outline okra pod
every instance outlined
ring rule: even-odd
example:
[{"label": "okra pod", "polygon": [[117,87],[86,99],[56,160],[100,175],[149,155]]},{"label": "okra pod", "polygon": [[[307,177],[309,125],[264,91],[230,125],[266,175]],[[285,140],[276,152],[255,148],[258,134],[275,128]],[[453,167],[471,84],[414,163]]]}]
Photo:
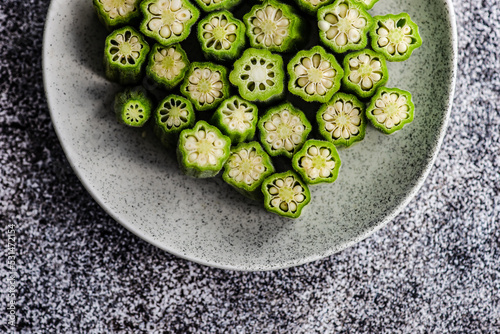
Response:
[{"label": "okra pod", "polygon": [[344,88],[349,91],[364,99],[369,98],[374,94],[378,87],[385,85],[388,79],[388,70],[384,56],[368,49],[349,54],[344,59],[344,75],[342,83]]},{"label": "okra pod", "polygon": [[142,0],[124,0],[120,1],[112,0],[93,0],[93,4],[99,19],[104,26],[110,31],[128,25],[134,24],[140,17],[139,5]]},{"label": "okra pod", "polygon": [[177,95],[170,95],[163,99],[159,104],[154,114],[155,123],[154,128],[155,133],[165,147],[170,148],[175,148],[177,144],[179,135],[182,130],[193,127],[195,120],[195,113],[191,102],[185,98]]},{"label": "okra pod", "polygon": [[148,120],[150,118],[152,106],[152,102],[146,91],[142,86],[131,88],[127,88],[123,91],[120,92],[115,95],[114,106],[115,113],[119,121],[124,124],[131,127],[142,127]]},{"label": "okra pod", "polygon": [[329,183],[333,183],[338,177],[341,161],[335,146],[331,142],[311,139],[307,141],[301,149],[293,156],[292,163],[293,168],[302,178],[307,184]]},{"label": "okra pod", "polygon": [[171,90],[182,81],[189,67],[189,61],[186,54],[179,43],[169,46],[164,46],[156,43],[149,55],[148,64],[146,68],[146,75],[167,90]]},{"label": "okra pod", "polygon": [[376,128],[387,134],[391,134],[403,128],[407,124],[413,121],[415,107],[412,101],[412,97],[409,92],[395,88],[391,88],[381,87],[373,97],[367,109],[366,113],[367,117]]}]

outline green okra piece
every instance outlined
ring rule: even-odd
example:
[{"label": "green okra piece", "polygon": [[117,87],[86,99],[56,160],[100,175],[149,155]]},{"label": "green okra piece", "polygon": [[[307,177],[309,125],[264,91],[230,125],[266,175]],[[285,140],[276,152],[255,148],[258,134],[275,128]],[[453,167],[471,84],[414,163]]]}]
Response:
[{"label": "green okra piece", "polygon": [[258,142],[251,142],[249,143],[242,143],[231,149],[231,153],[224,167],[223,179],[240,193],[249,198],[255,200],[262,200],[261,185],[265,178],[273,174],[275,170],[271,159]]},{"label": "green okra piece", "polygon": [[218,61],[232,60],[239,57],[245,46],[245,26],[243,22],[237,19],[229,11],[225,10],[216,12],[210,14],[198,23],[198,32],[197,36],[204,54],[208,58]]},{"label": "green okra piece", "polygon": [[293,156],[292,163],[293,168],[302,178],[307,184],[332,183],[337,179],[341,165],[341,161],[335,146],[332,142],[311,139],[307,141],[301,149]]},{"label": "green okra piece", "polygon": [[412,97],[409,92],[395,88],[391,88],[381,87],[372,98],[366,112],[367,117],[376,128],[387,134],[391,134],[403,128],[407,124],[411,123],[413,120],[415,107],[412,101]]},{"label": "green okra piece", "polygon": [[164,46],[160,44],[155,44],[152,49],[149,55],[148,64],[146,68],[146,75],[155,82],[167,90],[171,90],[181,82],[189,68],[190,63],[186,54],[180,44],[176,44],[168,46]]},{"label": "green okra piece", "polygon": [[195,113],[191,102],[185,98],[174,94],[168,96],[160,102],[154,114],[155,123],[154,128],[155,133],[165,147],[170,148],[176,147],[179,135],[182,130],[193,127],[195,120]]},{"label": "green okra piece", "polygon": [[143,70],[149,50],[149,45],[141,34],[132,27],[124,27],[113,32],[106,38],[105,45],[104,60],[105,74],[108,79],[119,83],[123,85],[127,85],[139,83],[142,78]]},{"label": "green okra piece", "polygon": [[230,138],[233,145],[237,144],[244,141],[252,140],[255,134],[258,117],[258,109],[256,105],[244,100],[237,96],[234,96],[223,101],[214,113],[210,122],[220,129],[222,133]]},{"label": "green okra piece", "polygon": [[128,126],[135,127],[143,127],[150,117],[153,104],[146,91],[142,86],[131,88],[127,88],[123,91],[120,92],[115,95],[114,106],[115,113],[120,122]]},{"label": "green okra piece", "polygon": [[317,16],[318,20],[319,34],[321,42],[333,51],[337,53],[344,53],[348,51],[364,49],[367,45],[368,41],[367,34],[374,21],[362,5],[351,0],[336,0],[333,4],[321,7],[318,11]]},{"label": "green okra piece", "polygon": [[353,0],[353,2],[357,3],[364,7],[367,10],[371,9],[379,0]]},{"label": "green okra piece", "polygon": [[193,104],[197,110],[202,111],[214,109],[225,99],[229,96],[229,83],[227,79],[227,69],[223,66],[207,62],[193,62],[185,76],[185,77],[180,89],[182,94],[188,98]]},{"label": "green okra piece", "polygon": [[344,74],[342,67],[338,63],[333,55],[328,53],[320,46],[316,46],[311,49],[306,51],[300,51],[289,63],[287,67],[288,73],[290,78],[288,84],[288,88],[291,93],[299,96],[309,102],[315,101],[324,103],[329,101],[335,92],[339,90],[342,78]]},{"label": "green okra piece", "polygon": [[210,125],[204,121],[198,121],[192,129],[185,129],[180,134],[177,150],[177,156],[179,165],[183,173],[189,176],[197,178],[215,177],[222,168],[229,156],[231,144],[230,139],[222,134],[216,127]]},{"label": "green okra piece", "polygon": [[414,50],[422,45],[422,40],[418,31],[418,27],[411,19],[407,13],[401,13],[397,15],[390,14],[383,16],[378,16],[374,17],[374,24],[369,32],[371,39],[371,43],[373,50],[383,55],[388,61],[395,62],[403,61],[409,58]]},{"label": "green okra piece", "polygon": [[240,4],[241,0],[195,0],[195,1],[201,9],[205,12],[210,12],[223,9],[228,10]]},{"label": "green okra piece", "polygon": [[284,85],[285,78],[283,60],[281,56],[277,54],[273,54],[268,50],[249,48],[242,55],[234,64],[234,68],[231,72],[229,78],[230,82],[237,87],[240,95],[246,100],[254,102],[256,101],[271,102],[282,98],[285,94]]},{"label": "green okra piece", "polygon": [[297,218],[301,215],[303,208],[311,201],[311,195],[308,187],[296,172],[290,170],[282,173],[273,174],[264,180],[261,187],[262,192],[264,196],[264,207],[270,212],[275,213],[281,216],[291,218]]},{"label": "green okra piece", "polygon": [[311,15],[312,15],[316,16],[317,14],[318,9],[323,6],[327,5],[333,2],[335,0],[295,0],[295,1],[301,10]]},{"label": "green okra piece", "polygon": [[139,20],[141,15],[139,9],[140,0],[93,0],[94,7],[102,24],[110,31],[128,25],[132,25],[134,22]]},{"label": "green okra piece", "polygon": [[385,59],[382,55],[368,49],[356,52],[347,55],[344,59],[344,76],[342,82],[345,89],[356,94],[361,98],[369,98],[374,94],[378,87],[383,86],[388,80],[388,71]]},{"label": "green okra piece", "polygon": [[260,134],[260,140],[262,145],[269,155],[274,156],[284,155],[290,159],[300,149],[306,140],[312,128],[310,123],[303,112],[297,109],[287,102],[270,109],[262,116],[258,122],[258,127]]},{"label": "green okra piece", "polygon": [[292,7],[282,2],[278,2],[273,0],[267,0],[262,3],[256,5],[243,17],[246,27],[246,33],[251,46],[255,48],[261,48],[277,52],[289,52],[304,40],[305,21],[296,13]]},{"label": "green okra piece", "polygon": [[320,135],[326,140],[336,145],[348,147],[354,143],[363,139],[366,131],[365,105],[353,95],[342,93],[336,93],[328,104],[323,104],[318,111],[316,117]]},{"label": "green okra piece", "polygon": [[186,39],[190,33],[192,27],[199,18],[199,10],[187,0],[146,0],[141,3],[140,8],[143,14],[143,18],[140,29],[143,34],[154,39],[161,44],[166,46],[180,42]]}]

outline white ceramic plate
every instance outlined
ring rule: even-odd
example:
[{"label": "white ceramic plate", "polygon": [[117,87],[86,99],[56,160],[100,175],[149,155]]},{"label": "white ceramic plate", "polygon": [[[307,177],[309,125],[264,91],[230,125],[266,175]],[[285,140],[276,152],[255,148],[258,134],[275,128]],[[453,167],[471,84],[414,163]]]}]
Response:
[{"label": "white ceramic plate", "polygon": [[53,1],[49,10],[44,39],[43,63],[45,86],[53,123],[67,157],[80,180],[98,203],[117,221],[141,238],[177,256],[210,266],[239,270],[269,270],[298,265],[331,255],[365,238],[388,222],[409,202],[421,185],[433,163],[445,132],[453,95],[456,61],[456,31],[451,0],[380,0],[370,12],[374,15],[407,11],[419,26],[424,43],[407,62],[389,64],[390,79],[387,86],[412,91],[416,108],[414,122],[396,134],[387,137],[369,125],[365,140],[348,149],[340,150],[342,168],[338,180],[332,185],[311,187],[313,200],[298,220],[288,220],[267,212],[260,203],[251,203],[222,182],[220,178],[197,180],[182,175],[174,158],[163,150],[151,132],[136,131],[118,124],[112,112],[112,99],[119,87],[103,78],[102,53],[106,32],[97,19],[90,0]]}]

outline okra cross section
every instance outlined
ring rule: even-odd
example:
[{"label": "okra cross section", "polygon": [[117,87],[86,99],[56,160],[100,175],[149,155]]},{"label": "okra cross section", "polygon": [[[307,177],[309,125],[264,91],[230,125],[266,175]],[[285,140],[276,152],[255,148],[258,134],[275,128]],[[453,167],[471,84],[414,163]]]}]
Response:
[{"label": "okra cross section", "polygon": [[258,117],[258,110],[257,106],[236,96],[230,98],[223,101],[217,109],[212,117],[211,123],[218,127],[222,133],[230,138],[233,145],[245,141],[253,139],[255,134]]},{"label": "okra cross section", "polygon": [[308,186],[303,182],[298,174],[292,171],[288,171],[286,172],[273,174],[264,180],[261,187],[262,192],[264,196],[264,207],[270,212],[275,213],[281,216],[291,218],[298,218],[301,214],[304,207],[310,202],[311,198],[310,192]]},{"label": "okra cross section", "polygon": [[277,54],[273,54],[267,50],[248,48],[243,54],[234,64],[234,68],[230,74],[229,78],[230,82],[238,88],[240,96],[249,101],[263,101],[268,102],[272,100],[280,99],[284,94],[284,76],[283,61],[281,56]]},{"label": "okra cross section", "polygon": [[144,66],[146,61],[147,55],[150,49],[148,44],[140,33],[131,27],[126,27],[113,31],[106,39],[104,56],[105,74],[108,79],[119,83],[123,85],[136,84],[141,80]]},{"label": "okra cross section", "polygon": [[147,76],[157,83],[164,87],[166,90],[170,90],[179,84],[183,79],[189,67],[189,61],[186,54],[180,45],[181,44],[176,44],[169,46],[163,46],[160,44],[155,44],[149,55],[149,59],[146,71]]},{"label": "okra cross section", "polygon": [[349,54],[344,59],[344,70],[345,74],[343,78],[343,84],[347,90],[356,94],[361,98],[369,98],[374,94],[377,88],[384,85],[388,79],[388,71],[385,59],[383,56],[373,51],[367,49]]},{"label": "okra cross section", "polygon": [[260,134],[260,139],[263,146],[271,156],[276,156],[283,155],[290,158],[299,150],[306,140],[312,128],[310,123],[302,111],[298,110],[289,103],[285,103],[276,107],[269,109],[259,121],[258,126]]},{"label": "okra cross section", "polygon": [[348,147],[354,143],[363,139],[365,135],[366,127],[366,120],[364,115],[365,111],[364,103],[361,102],[353,95],[342,93],[336,93],[330,101],[330,102],[321,106],[317,113],[316,118],[321,136],[326,140],[336,145]]},{"label": "okra cross section", "polygon": [[123,91],[120,92],[115,95],[114,106],[115,113],[119,121],[124,124],[131,127],[143,127],[150,117],[152,106],[152,102],[144,88],[140,86],[132,88],[127,88]]},{"label": "okra cross section", "polygon": [[327,53],[321,46],[317,46],[307,51],[300,51],[289,63],[287,68],[290,79],[288,84],[288,88],[291,93],[299,96],[309,102],[315,101],[320,102],[328,102],[336,91],[340,88],[341,80],[344,74],[342,67],[338,63],[333,55]]},{"label": "okra cross section", "polygon": [[205,62],[194,62],[187,73],[181,86],[181,93],[191,101],[197,110],[202,111],[214,109],[229,95],[229,84],[227,80],[227,69],[223,66]]},{"label": "okra cross section", "polygon": [[367,10],[371,9],[379,0],[354,0],[352,1],[361,5]]},{"label": "okra cross section", "polygon": [[231,149],[231,153],[224,167],[223,179],[240,193],[251,199],[258,200],[262,198],[262,195],[260,187],[264,179],[275,172],[271,159],[258,142],[251,142],[249,143],[242,143]]},{"label": "okra cross section", "polygon": [[169,148],[173,148],[176,146],[180,132],[185,129],[193,126],[195,122],[195,113],[191,102],[183,97],[173,94],[164,98],[159,104],[154,114],[155,123],[154,128],[155,133],[165,147]]},{"label": "okra cross section", "polygon": [[403,128],[407,124],[413,122],[414,112],[414,105],[412,101],[412,97],[409,92],[395,88],[390,88],[382,87],[377,92],[372,99],[366,113],[368,118],[376,128],[387,134],[391,134]]},{"label": "okra cross section", "polygon": [[141,0],[93,0],[93,4],[100,20],[107,29],[110,30],[123,26],[132,24],[137,19],[140,17],[139,5]]},{"label": "okra cross section", "polygon": [[392,15],[378,16],[374,17],[375,24],[370,30],[371,43],[373,50],[384,55],[387,60],[392,62],[403,61],[409,58],[414,50],[422,45],[422,40],[419,34],[418,27],[411,19],[407,13],[403,13],[396,15]]},{"label": "okra cross section", "polygon": [[179,165],[184,174],[192,177],[201,178],[215,177],[223,166],[229,156],[231,143],[229,138],[225,136],[215,127],[210,125],[204,121],[198,121],[195,125],[193,129],[186,129],[181,132],[177,149],[177,156]]},{"label": "okra cross section", "polygon": [[293,168],[302,178],[307,184],[329,183],[333,183],[338,177],[341,161],[335,146],[330,142],[310,139],[306,142],[300,151],[299,151],[293,156],[292,163]]},{"label": "okra cross section", "polygon": [[365,48],[368,42],[367,34],[373,22],[372,18],[367,12],[362,5],[351,0],[336,0],[333,4],[321,7],[317,13],[320,41],[333,51],[337,53],[343,53],[350,50],[360,50]]}]

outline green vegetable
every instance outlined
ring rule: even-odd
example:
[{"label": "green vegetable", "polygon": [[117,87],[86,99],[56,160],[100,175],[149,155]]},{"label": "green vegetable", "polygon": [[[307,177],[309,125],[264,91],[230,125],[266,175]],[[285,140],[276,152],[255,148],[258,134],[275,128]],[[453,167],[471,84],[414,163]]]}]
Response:
[{"label": "green vegetable", "polygon": [[367,10],[371,9],[379,0],[353,0],[353,2],[357,3],[364,7]]},{"label": "green vegetable", "polygon": [[213,11],[222,9],[223,10],[228,10],[238,5],[241,1],[242,0],[195,0],[195,1],[201,9],[205,12],[211,12]]},{"label": "green vegetable", "polygon": [[156,43],[149,55],[148,64],[146,70],[146,75],[165,89],[170,90],[179,84],[183,79],[189,67],[189,61],[186,54],[180,45],[181,44],[176,44],[166,47]]},{"label": "green vegetable", "polygon": [[152,107],[152,102],[148,96],[146,91],[142,86],[131,88],[127,88],[123,91],[116,94],[114,102],[114,108],[117,118],[125,125],[133,127],[142,127],[148,120],[150,116]]},{"label": "green vegetable", "polygon": [[141,0],[126,0],[118,2],[114,0],[93,0],[93,4],[99,19],[109,32],[120,27],[134,24],[140,17],[139,4]]},{"label": "green vegetable", "polygon": [[344,59],[344,68],[343,87],[347,90],[354,93],[361,98],[369,98],[374,94],[378,87],[382,86],[388,81],[388,71],[385,59],[383,56],[373,51],[367,49],[349,54]]},{"label": "green vegetable", "polygon": [[335,147],[331,142],[311,139],[306,142],[300,151],[299,151],[293,156],[292,163],[293,168],[302,178],[307,184],[332,183],[337,179],[341,163],[340,158]]},{"label": "green vegetable", "polygon": [[381,87],[373,97],[367,109],[366,115],[374,126],[381,131],[387,134],[391,134],[403,128],[407,124],[413,121],[415,107],[412,101],[412,97],[409,92],[395,88],[391,88]]},{"label": "green vegetable", "polygon": [[329,4],[335,0],[295,0],[295,1],[301,10],[307,13],[316,17],[317,12],[319,8],[328,4]]}]

